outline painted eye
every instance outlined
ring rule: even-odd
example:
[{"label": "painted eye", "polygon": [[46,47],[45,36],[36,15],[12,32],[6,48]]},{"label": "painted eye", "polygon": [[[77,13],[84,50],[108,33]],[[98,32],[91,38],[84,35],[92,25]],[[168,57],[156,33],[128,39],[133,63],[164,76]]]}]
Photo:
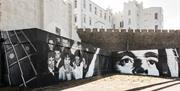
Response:
[{"label": "painted eye", "polygon": [[154,60],[148,60],[148,62],[152,65],[156,63]]},{"label": "painted eye", "polygon": [[122,62],[127,63],[131,62],[131,59],[127,58],[125,59],[123,59]]}]

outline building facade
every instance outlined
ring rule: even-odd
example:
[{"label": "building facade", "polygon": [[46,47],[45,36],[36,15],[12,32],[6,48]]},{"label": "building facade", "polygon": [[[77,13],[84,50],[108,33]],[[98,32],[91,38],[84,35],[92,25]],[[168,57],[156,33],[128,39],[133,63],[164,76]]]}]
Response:
[{"label": "building facade", "polygon": [[144,9],[142,3],[139,4],[137,1],[130,1],[124,4],[124,8],[123,12],[113,14],[111,9],[108,8],[106,9],[101,8],[101,7],[90,0],[29,0],[31,1],[23,0],[0,0],[0,30],[13,30],[20,29],[33,28],[37,28],[45,30],[52,33],[66,37],[71,39],[80,41],[79,37],[77,33],[77,28],[106,28],[104,29],[113,28],[119,28],[130,29],[128,28],[137,29],[159,29],[163,28],[163,15],[162,8],[158,7],[153,7]]},{"label": "building facade", "polygon": [[[126,3],[124,3],[124,8],[122,12],[123,13],[116,13],[114,16],[115,20],[114,18],[114,28],[118,28],[131,29],[162,29],[163,27],[163,12],[161,7],[157,7],[143,8],[143,3],[138,3],[137,1],[133,0],[134,1],[130,1]],[[117,17],[121,17],[121,19],[116,19]]]},{"label": "building facade", "polygon": [[75,27],[82,28],[112,28],[112,23],[113,19],[112,21],[113,16],[112,11],[111,9],[105,9],[101,8],[101,7],[90,0],[72,0],[73,14],[73,18],[74,22],[73,23]]},{"label": "building facade", "polygon": [[69,38],[71,38],[71,33],[72,29],[71,22],[71,5],[69,2],[62,0],[29,0],[31,1],[23,0],[1,0],[1,4],[0,12],[1,10],[0,21],[0,30],[13,30],[20,29],[33,28],[37,28],[45,30],[49,32]]}]

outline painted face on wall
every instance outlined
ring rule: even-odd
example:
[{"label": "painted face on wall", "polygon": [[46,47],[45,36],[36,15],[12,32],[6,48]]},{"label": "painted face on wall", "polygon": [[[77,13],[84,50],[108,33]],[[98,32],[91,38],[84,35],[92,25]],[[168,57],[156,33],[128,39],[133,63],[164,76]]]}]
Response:
[{"label": "painted face on wall", "polygon": [[48,67],[52,70],[54,70],[54,57],[49,57],[48,60]]},{"label": "painted face on wall", "polygon": [[49,49],[50,50],[52,51],[54,48],[54,44],[53,40],[49,40],[49,45],[48,43]]},{"label": "painted face on wall", "polygon": [[67,56],[66,57],[64,60],[64,65],[66,66],[70,65],[70,58],[71,57]]},{"label": "painted face on wall", "polygon": [[134,59],[136,59],[136,57],[133,53],[129,52],[119,52],[118,54],[119,58],[118,56],[118,61],[116,63],[117,70],[121,72],[121,73],[125,73],[132,74],[133,67]]},{"label": "painted face on wall", "polygon": [[116,63],[117,70],[121,72],[121,73],[136,74],[153,75],[158,76],[159,74],[158,70],[156,66],[156,64],[158,61],[158,51],[156,50],[144,50],[142,51],[123,52],[118,52],[119,58],[117,62]]},{"label": "painted face on wall", "polygon": [[133,68],[134,66],[133,73],[136,74],[141,74],[148,75],[159,76],[159,72],[156,66],[158,62],[158,50],[143,50],[141,51],[132,51],[132,52],[137,58],[134,63],[134,64]]},{"label": "painted face on wall", "polygon": [[80,64],[80,57],[79,56],[75,56],[75,64],[79,66]]},{"label": "painted face on wall", "polygon": [[59,50],[55,50],[55,59],[59,59],[60,58],[61,52]]}]

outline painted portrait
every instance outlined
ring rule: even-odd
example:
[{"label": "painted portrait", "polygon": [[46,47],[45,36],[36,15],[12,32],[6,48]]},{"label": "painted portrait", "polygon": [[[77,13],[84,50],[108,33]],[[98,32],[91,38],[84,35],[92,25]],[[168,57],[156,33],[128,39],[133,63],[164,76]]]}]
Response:
[{"label": "painted portrait", "polygon": [[176,49],[157,49],[153,50],[147,50],[129,51],[121,51],[116,53],[115,64],[116,71],[121,72],[119,73],[132,74],[148,75],[153,76],[161,76],[174,77],[178,77],[179,71],[178,62],[179,57],[178,53]]}]

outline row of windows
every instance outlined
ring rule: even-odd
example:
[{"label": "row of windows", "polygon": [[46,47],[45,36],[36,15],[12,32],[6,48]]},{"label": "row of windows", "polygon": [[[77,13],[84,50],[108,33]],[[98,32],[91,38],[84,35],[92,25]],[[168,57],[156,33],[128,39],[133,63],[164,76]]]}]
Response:
[{"label": "row of windows", "polygon": [[[155,13],[154,15],[154,19],[158,20],[158,13]],[[131,14],[131,10],[128,10],[128,16],[132,15]],[[139,16],[139,14],[136,15]]]},{"label": "row of windows", "polygon": [[[89,17],[89,25],[92,25],[92,19],[93,18]],[[86,15],[84,15],[83,20],[84,23],[86,23]],[[74,22],[77,23],[77,18],[79,17],[75,16],[74,18]]]},{"label": "row of windows", "polygon": [[[100,18],[104,18],[106,21],[107,17],[107,13],[104,13],[104,17],[103,15],[103,11],[101,10],[99,10],[99,14]],[[98,11],[97,7],[94,7],[94,14],[97,15],[98,15]],[[74,1],[75,5],[74,5],[76,9],[78,7],[78,3],[77,2],[79,1],[76,0]],[[83,8],[86,8],[86,0],[83,0]],[[92,4],[89,4],[89,11],[92,12]],[[109,21],[111,21],[111,16],[109,16]]]}]

